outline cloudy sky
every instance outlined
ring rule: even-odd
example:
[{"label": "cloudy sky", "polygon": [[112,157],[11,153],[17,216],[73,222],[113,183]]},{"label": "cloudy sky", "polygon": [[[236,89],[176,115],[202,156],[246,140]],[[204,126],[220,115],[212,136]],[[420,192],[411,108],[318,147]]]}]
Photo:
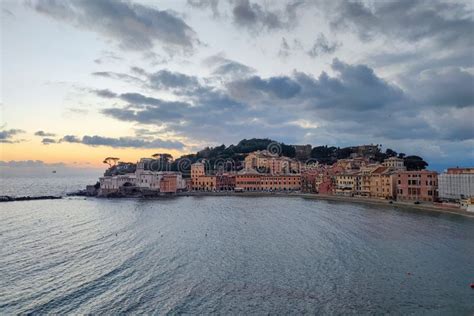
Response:
[{"label": "cloudy sky", "polygon": [[176,156],[207,146],[235,143],[244,138],[266,137],[292,144],[333,145],[340,146],[375,143],[403,152],[422,155],[435,170],[449,166],[474,164],[474,6],[472,1],[309,1],[190,0],[170,1],[60,0],[2,1],[1,25],[1,122],[0,135],[2,163],[21,165],[24,160],[40,160],[44,164],[88,165],[99,166],[104,157],[112,155],[130,161],[159,152],[169,152]]}]

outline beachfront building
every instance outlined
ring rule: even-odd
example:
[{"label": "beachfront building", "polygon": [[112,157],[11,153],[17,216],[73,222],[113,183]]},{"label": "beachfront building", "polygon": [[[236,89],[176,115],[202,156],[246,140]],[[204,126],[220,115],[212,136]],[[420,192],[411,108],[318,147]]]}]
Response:
[{"label": "beachfront building", "polygon": [[319,175],[319,174],[317,169],[312,170],[305,170],[301,172],[301,191],[307,193],[317,193],[317,189],[316,182]]},{"label": "beachfront building", "polygon": [[236,181],[234,173],[221,173],[216,175],[216,190],[221,191],[233,191],[235,188]]},{"label": "beachfront building", "polygon": [[308,193],[316,193],[330,195],[335,193],[336,182],[335,177],[337,175],[344,172],[345,170],[343,166],[337,164],[331,165],[320,165],[319,164],[312,166],[307,166],[302,170],[301,175],[301,191]]},{"label": "beachfront building", "polygon": [[359,189],[356,193],[357,195],[365,197],[370,197],[371,189],[371,173],[375,170],[381,165],[377,164],[368,164],[368,165],[361,167],[359,171],[358,178],[358,189]]},{"label": "beachfront building", "polygon": [[384,166],[380,166],[373,170],[370,174],[370,192],[369,196],[374,198],[393,199],[396,197],[396,179],[393,175],[392,169],[388,167]]},{"label": "beachfront building", "polygon": [[108,176],[100,177],[99,180],[100,186],[98,194],[101,195],[105,195],[110,193],[117,192],[121,187],[126,186],[135,186],[136,180],[135,174],[126,174],[124,175]]},{"label": "beachfront building", "polygon": [[281,192],[297,191],[301,190],[301,179],[300,175],[290,174],[280,175],[276,175],[260,173],[254,170],[243,170],[235,175],[235,189],[238,191],[283,191]]},{"label": "beachfront building", "polygon": [[458,202],[462,200],[467,199],[474,197],[474,168],[449,168],[446,173],[438,175],[438,184],[439,198],[444,201]]},{"label": "beachfront building", "polygon": [[217,179],[215,175],[202,175],[192,179],[193,181],[192,187],[194,191],[215,191],[217,187]]},{"label": "beachfront building", "polygon": [[285,175],[265,175],[265,174],[260,177],[260,190],[267,191],[296,191],[301,189],[301,177],[298,175],[293,175],[289,174]]},{"label": "beachfront building", "polygon": [[111,176],[107,175],[99,178],[100,188],[98,194],[99,196],[103,196],[112,193],[134,189],[143,192],[150,192],[173,193],[186,190],[186,181],[182,178],[182,174],[179,172],[165,171],[153,171],[153,164],[155,160],[148,158],[142,158],[137,164],[135,173],[121,174]]},{"label": "beachfront building", "polygon": [[438,193],[437,194],[438,189],[437,172],[425,170],[419,171],[397,171],[394,175],[396,183],[396,192],[397,200],[406,201],[421,201],[432,202],[436,200]]},{"label": "beachfront building", "polygon": [[235,188],[238,191],[260,191],[260,178],[261,174],[254,170],[252,170],[244,169],[236,174],[235,181],[236,181]]},{"label": "beachfront building", "polygon": [[335,176],[335,183],[336,185],[335,189],[335,193],[336,195],[347,196],[354,196],[356,192],[357,183],[357,179],[359,175],[357,171],[345,171]]}]

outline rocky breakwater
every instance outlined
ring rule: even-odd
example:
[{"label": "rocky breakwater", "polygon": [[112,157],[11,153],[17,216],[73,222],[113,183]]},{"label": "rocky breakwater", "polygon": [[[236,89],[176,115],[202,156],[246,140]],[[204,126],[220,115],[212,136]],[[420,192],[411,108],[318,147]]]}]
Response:
[{"label": "rocky breakwater", "polygon": [[62,199],[62,197],[60,196],[51,196],[48,195],[44,196],[22,196],[18,197],[12,196],[0,196],[0,202],[7,202],[22,201],[39,200],[58,199]]}]

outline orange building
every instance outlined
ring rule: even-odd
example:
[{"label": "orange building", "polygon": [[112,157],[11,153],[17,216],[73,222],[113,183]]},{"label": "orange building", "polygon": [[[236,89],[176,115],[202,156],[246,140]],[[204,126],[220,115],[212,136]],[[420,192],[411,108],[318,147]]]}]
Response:
[{"label": "orange building", "polygon": [[195,178],[193,181],[193,190],[202,191],[213,191],[217,189],[217,181],[216,176],[212,175],[203,175],[205,176],[200,176]]},{"label": "orange building", "polygon": [[178,185],[177,184],[177,180],[178,180],[175,174],[164,174],[161,179],[160,182],[160,192],[163,193],[176,193]]},{"label": "orange building", "polygon": [[373,170],[370,174],[370,197],[378,198],[391,199],[396,198],[396,180],[392,173],[391,169],[385,166],[381,166]]},{"label": "orange building", "polygon": [[235,181],[235,189],[240,191],[296,191],[301,189],[301,176],[292,174],[283,175],[279,175],[263,174],[255,172],[244,172],[242,173],[236,174]]},{"label": "orange building", "polygon": [[198,178],[202,176],[205,176],[205,165],[202,163],[198,162],[191,165],[191,179],[193,191],[197,186]]},{"label": "orange building", "polygon": [[262,175],[256,172],[255,173],[251,172],[242,172],[244,173],[240,173],[236,174],[235,181],[236,182],[235,187],[236,190],[249,191],[259,191],[260,189],[260,176]]}]

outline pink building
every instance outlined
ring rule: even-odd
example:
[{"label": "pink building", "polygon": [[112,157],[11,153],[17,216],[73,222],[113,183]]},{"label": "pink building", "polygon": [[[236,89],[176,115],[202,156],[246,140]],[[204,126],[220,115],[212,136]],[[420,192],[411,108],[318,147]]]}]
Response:
[{"label": "pink building", "polygon": [[160,182],[160,192],[163,193],[176,193],[178,190],[178,181],[176,174],[171,173],[169,174],[165,174],[161,177]]},{"label": "pink building", "polygon": [[228,173],[224,173],[216,176],[216,189],[220,191],[231,191],[235,189],[236,180],[235,175],[235,174]]},{"label": "pink building", "polygon": [[424,170],[419,171],[398,171],[394,176],[397,189],[397,200],[414,201],[420,201],[432,202],[437,199],[437,188],[438,190],[437,172]]}]

